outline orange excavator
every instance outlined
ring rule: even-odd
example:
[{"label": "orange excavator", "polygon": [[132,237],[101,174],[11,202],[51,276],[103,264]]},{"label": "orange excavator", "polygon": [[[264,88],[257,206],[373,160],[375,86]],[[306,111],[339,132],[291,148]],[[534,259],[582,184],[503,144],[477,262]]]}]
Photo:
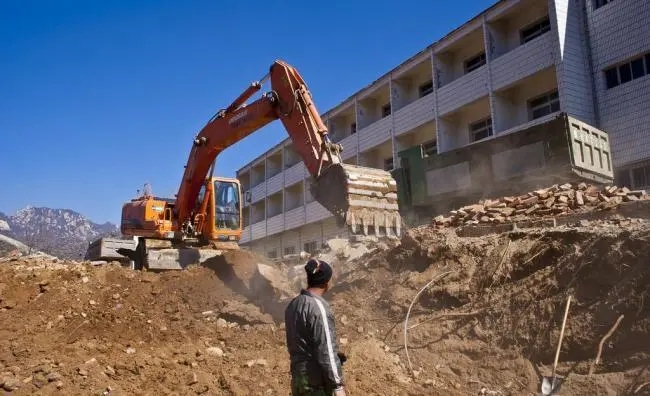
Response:
[{"label": "orange excavator", "polygon": [[[368,233],[369,227],[374,227],[375,234],[400,235],[402,220],[398,210],[396,182],[388,171],[346,164],[341,159],[342,146],[332,142],[304,81],[296,69],[283,61],[275,61],[265,77],[253,83],[226,108],[217,112],[194,138],[182,179],[175,199],[159,198],[146,191],[139,197],[124,204],[122,209],[121,234],[135,237],[135,249],[117,249],[133,260],[137,268],[165,269],[182,268],[189,263],[196,263],[218,254],[225,249],[238,249],[242,231],[242,189],[238,179],[213,176],[215,159],[222,151],[275,120],[280,119],[311,176],[310,190],[313,197],[336,217],[339,227],[346,227],[353,233]],[[246,106],[246,101],[259,91],[269,79],[272,89]]]}]

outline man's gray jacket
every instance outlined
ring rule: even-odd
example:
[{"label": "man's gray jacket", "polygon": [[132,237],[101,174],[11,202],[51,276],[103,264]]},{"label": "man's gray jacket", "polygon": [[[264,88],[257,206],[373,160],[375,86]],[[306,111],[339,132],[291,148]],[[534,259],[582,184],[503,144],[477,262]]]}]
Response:
[{"label": "man's gray jacket", "polygon": [[294,380],[302,382],[307,381],[309,386],[316,388],[323,387],[326,391],[331,391],[343,385],[343,377],[340,360],[338,356],[338,345],[336,335],[334,318],[328,302],[321,297],[301,289],[301,293],[290,302],[285,311],[286,340],[291,361],[291,373]]}]

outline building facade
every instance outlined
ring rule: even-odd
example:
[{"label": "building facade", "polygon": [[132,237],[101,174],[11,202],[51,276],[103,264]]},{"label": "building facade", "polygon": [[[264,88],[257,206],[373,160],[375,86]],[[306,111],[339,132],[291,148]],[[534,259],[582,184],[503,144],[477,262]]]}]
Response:
[{"label": "building facade", "polygon": [[[322,115],[333,140],[343,145],[343,160],[348,163],[390,170],[399,166],[397,152],[420,143],[427,154],[433,155],[504,134],[516,132],[545,121],[562,111],[609,133],[617,182],[635,188],[650,187],[650,27],[650,0],[501,0],[445,37],[426,48]],[[251,199],[245,205],[242,245],[271,257],[316,250],[327,239],[345,234],[345,230],[337,227],[332,216],[309,195],[309,176],[289,138],[238,170],[237,175]]]}]

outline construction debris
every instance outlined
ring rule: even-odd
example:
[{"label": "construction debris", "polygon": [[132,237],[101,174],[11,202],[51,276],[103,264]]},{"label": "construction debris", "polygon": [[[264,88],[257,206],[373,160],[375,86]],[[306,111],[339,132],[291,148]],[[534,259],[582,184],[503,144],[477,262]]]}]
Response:
[{"label": "construction debris", "polygon": [[[523,395],[539,393],[539,372],[550,373],[562,307],[568,293],[575,297],[575,307],[567,324],[557,371],[567,374],[561,388],[565,394],[623,394],[646,388],[650,380],[644,368],[650,338],[647,287],[650,281],[650,220],[639,212],[633,221],[619,215],[648,199],[646,194],[612,186],[605,188],[559,185],[520,196],[485,201],[456,210],[441,223],[466,226],[469,221],[487,224],[525,219],[570,217],[578,212],[603,213],[598,219],[588,218],[559,227],[522,229],[512,233],[494,233],[479,239],[460,236],[457,230],[437,224],[410,229],[400,241],[383,241],[377,238],[331,240],[322,251],[313,254],[334,264],[336,276],[326,299],[331,303],[340,347],[349,358],[343,370],[349,394]],[[287,394],[291,389],[283,317],[285,304],[305,286],[304,256],[289,262],[273,262],[242,249],[175,272],[134,271],[115,262],[102,265],[6,252],[12,255],[0,263],[0,392],[87,394]],[[603,345],[597,371],[587,376],[598,342]],[[626,318],[605,340],[602,333],[621,314]]]},{"label": "construction debris", "polygon": [[621,203],[650,199],[650,195],[646,194],[645,190],[632,191],[625,187],[607,186],[602,188],[584,183],[574,185],[567,183],[533,191],[523,195],[481,200],[477,204],[465,206],[457,210],[450,211],[447,216],[441,215],[434,218],[433,222],[434,226],[453,226],[487,224],[501,224],[534,219],[560,217],[578,213],[586,213],[594,211],[604,211],[616,209]]}]

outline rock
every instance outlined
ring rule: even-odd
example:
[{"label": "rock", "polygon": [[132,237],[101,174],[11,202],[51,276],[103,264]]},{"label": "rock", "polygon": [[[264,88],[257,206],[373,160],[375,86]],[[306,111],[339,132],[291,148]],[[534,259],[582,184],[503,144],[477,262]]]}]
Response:
[{"label": "rock", "polygon": [[2,382],[2,387],[5,391],[12,392],[20,388],[21,384],[21,383],[17,378],[9,377],[8,378],[0,379],[1,384]]},{"label": "rock", "polygon": [[108,365],[104,371],[104,372],[107,376],[112,377],[116,376],[116,372],[114,368]]},{"label": "rock", "polygon": [[220,310],[220,316],[228,319],[228,321],[232,321],[241,324],[273,324],[273,319],[269,314],[265,314],[261,312],[260,308],[252,304],[231,300],[226,300],[224,305]]},{"label": "rock", "polygon": [[228,327],[228,323],[225,319],[221,318],[218,318],[216,321],[217,327],[222,327],[220,328]]},{"label": "rock", "polygon": [[267,366],[268,364],[268,362],[264,359],[260,359],[262,358],[258,359],[255,359],[247,361],[244,365],[246,367],[252,367],[256,365],[263,366]]},{"label": "rock", "polygon": [[44,280],[40,282],[38,284],[40,292],[42,293],[46,292],[49,288],[49,280]]},{"label": "rock", "polygon": [[54,382],[59,380],[63,377],[57,372],[51,372],[47,374],[45,378],[48,382]]},{"label": "rock", "polygon": [[190,377],[187,382],[187,385],[193,385],[197,383],[198,383],[198,378],[195,372],[192,372],[191,376]]},{"label": "rock", "polygon": [[224,353],[222,349],[218,347],[214,346],[213,346],[206,349],[206,353],[209,355],[221,357],[225,354]]}]

